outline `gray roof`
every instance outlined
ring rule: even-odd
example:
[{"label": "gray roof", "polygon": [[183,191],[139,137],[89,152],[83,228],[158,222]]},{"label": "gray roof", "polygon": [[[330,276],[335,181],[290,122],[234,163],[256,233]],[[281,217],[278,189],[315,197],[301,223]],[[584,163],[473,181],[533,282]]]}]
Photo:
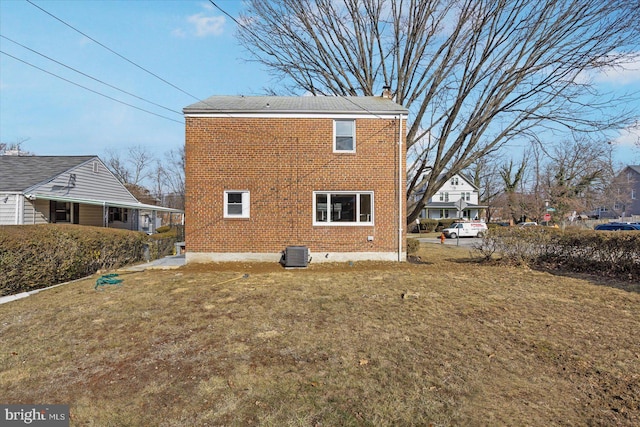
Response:
[{"label": "gray roof", "polygon": [[640,174],[640,165],[630,165],[627,167],[631,169],[635,172],[639,174]]},{"label": "gray roof", "polygon": [[375,96],[359,97],[315,96],[291,97],[267,96],[213,96],[204,100],[188,106],[183,109],[184,114],[211,113],[272,113],[276,114],[289,113],[328,113],[347,114],[360,113],[383,114],[409,114],[407,109],[389,99]]},{"label": "gray roof", "polygon": [[94,155],[90,156],[22,156],[4,155],[0,157],[0,191],[20,192],[30,188],[38,184],[46,182],[52,179],[68,170],[98,157]]}]

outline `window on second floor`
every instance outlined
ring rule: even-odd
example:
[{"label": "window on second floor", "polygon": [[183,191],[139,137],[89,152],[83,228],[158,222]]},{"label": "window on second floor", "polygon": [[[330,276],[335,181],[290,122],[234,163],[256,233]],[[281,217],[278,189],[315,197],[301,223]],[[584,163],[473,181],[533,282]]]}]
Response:
[{"label": "window on second floor", "polygon": [[334,144],[333,148],[334,152],[355,152],[355,120],[334,120]]},{"label": "window on second floor", "polygon": [[636,199],[636,193],[635,189],[632,189],[631,192],[631,199],[634,200]]},{"label": "window on second floor", "polygon": [[453,177],[451,180],[451,185],[459,185],[459,178],[457,177]]}]

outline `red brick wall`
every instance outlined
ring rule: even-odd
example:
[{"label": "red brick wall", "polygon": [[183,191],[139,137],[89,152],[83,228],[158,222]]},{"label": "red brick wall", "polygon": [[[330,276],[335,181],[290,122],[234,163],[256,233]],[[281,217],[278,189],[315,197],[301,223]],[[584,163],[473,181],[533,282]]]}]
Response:
[{"label": "red brick wall", "polygon": [[[403,152],[398,156],[398,120],[376,118],[356,120],[356,153],[333,153],[333,119],[280,118],[200,118],[186,117],[186,246],[188,252],[215,253],[278,253],[290,245],[305,245],[313,252],[397,252],[398,244],[398,183],[397,161],[402,161],[403,178],[405,163],[404,136],[406,127],[403,121]],[[374,191],[374,226],[313,226],[313,191],[333,191]],[[223,219],[223,190],[250,190],[250,219]],[[368,236],[373,236],[373,241],[368,241]]]}]

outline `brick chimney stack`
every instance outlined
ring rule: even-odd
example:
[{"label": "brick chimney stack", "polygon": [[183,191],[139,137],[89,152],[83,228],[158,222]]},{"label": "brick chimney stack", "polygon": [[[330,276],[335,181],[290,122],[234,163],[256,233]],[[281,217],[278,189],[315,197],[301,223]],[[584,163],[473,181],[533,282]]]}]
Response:
[{"label": "brick chimney stack", "polygon": [[392,99],[392,96],[391,87],[387,85],[385,86],[383,86],[382,98],[388,99]]}]

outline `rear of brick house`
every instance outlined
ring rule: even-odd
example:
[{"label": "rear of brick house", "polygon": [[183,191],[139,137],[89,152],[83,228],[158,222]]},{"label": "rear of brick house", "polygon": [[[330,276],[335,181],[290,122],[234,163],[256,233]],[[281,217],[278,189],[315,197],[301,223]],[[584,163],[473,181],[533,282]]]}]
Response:
[{"label": "rear of brick house", "polygon": [[406,245],[404,204],[406,147],[405,140],[407,110],[386,97],[266,97],[215,96],[184,108],[186,127],[186,262],[253,261],[279,261],[283,250],[290,246],[307,246],[313,261],[386,260],[402,261],[406,259]]}]

